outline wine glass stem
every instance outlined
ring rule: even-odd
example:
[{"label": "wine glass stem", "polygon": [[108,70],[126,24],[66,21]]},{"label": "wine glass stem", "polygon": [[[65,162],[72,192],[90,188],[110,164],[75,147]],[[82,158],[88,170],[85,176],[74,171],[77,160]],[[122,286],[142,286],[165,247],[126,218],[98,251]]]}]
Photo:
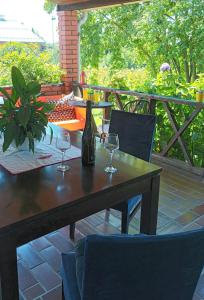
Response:
[{"label": "wine glass stem", "polygon": [[110,151],[110,158],[109,163],[109,167],[112,168],[112,164],[113,156],[114,152],[112,151]]},{"label": "wine glass stem", "polygon": [[65,151],[62,151],[62,157],[61,166],[64,167],[64,159]]}]

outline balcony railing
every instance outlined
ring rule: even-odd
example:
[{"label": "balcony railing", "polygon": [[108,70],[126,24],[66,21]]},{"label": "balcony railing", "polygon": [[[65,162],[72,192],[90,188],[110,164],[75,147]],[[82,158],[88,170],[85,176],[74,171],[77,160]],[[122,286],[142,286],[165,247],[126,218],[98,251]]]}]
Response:
[{"label": "balcony railing", "polygon": [[[74,89],[80,91],[83,96],[83,89],[91,89],[102,92],[104,101],[113,101],[115,110],[116,109],[132,112],[156,114],[157,118],[157,125],[154,150],[154,157],[168,163],[170,163],[178,167],[182,167],[202,176],[204,175],[204,107],[204,103],[195,101],[144,93],[133,91],[117,89],[91,85],[81,85],[78,83],[74,83]],[[106,112],[106,118],[108,112]]]}]

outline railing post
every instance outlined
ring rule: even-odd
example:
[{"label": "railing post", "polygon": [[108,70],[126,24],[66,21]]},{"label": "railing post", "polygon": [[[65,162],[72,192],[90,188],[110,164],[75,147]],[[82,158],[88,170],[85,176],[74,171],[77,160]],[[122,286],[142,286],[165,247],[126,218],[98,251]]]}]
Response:
[{"label": "railing post", "polygon": [[73,89],[74,95],[79,97],[83,97],[83,90],[81,86],[77,81],[73,81],[72,85]]},{"label": "railing post", "polygon": [[[109,107],[107,108],[105,108],[103,112],[103,118],[109,120],[110,118],[111,112],[111,108]],[[109,92],[104,92],[104,101],[107,102],[108,102],[108,99],[111,93]]]},{"label": "railing post", "polygon": [[150,99],[149,106],[149,113],[153,115],[157,114],[156,113],[156,100],[154,99]]}]

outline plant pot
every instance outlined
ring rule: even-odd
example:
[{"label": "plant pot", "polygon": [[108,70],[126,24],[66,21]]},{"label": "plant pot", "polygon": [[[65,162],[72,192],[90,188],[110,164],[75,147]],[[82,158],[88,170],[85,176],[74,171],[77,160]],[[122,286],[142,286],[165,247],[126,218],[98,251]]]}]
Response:
[{"label": "plant pot", "polygon": [[[18,146],[17,148],[15,142],[12,143],[12,146],[16,148],[18,149],[16,150],[23,151],[30,151],[29,146],[29,142],[28,138],[26,138],[23,144]],[[34,145],[35,143],[35,149],[37,146],[40,142],[37,140],[35,140]]]},{"label": "plant pot", "polygon": [[25,139],[24,143],[21,145],[17,147],[19,151],[29,151],[29,140],[27,139]]},{"label": "plant pot", "polygon": [[19,145],[17,148],[15,143],[13,140],[12,145],[13,147],[20,151],[29,151],[29,140],[27,139],[26,138],[22,145]]}]

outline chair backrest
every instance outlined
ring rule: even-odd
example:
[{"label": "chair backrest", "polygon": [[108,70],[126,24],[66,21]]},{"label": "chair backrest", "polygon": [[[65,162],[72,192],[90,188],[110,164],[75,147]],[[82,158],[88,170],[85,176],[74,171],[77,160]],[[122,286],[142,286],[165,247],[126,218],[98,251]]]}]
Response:
[{"label": "chair backrest", "polygon": [[133,236],[123,235],[103,236],[95,235],[87,237],[85,243],[84,272],[82,288],[83,300],[137,300],[192,300],[193,295],[204,263],[204,229],[196,231],[162,236]]},{"label": "chair backrest", "polygon": [[147,161],[149,162],[152,150],[154,133],[155,131],[156,117],[152,115],[145,115],[133,113],[126,112],[117,110],[112,110],[110,125],[109,132],[112,133],[117,133],[119,137],[120,150],[129,154]]}]

